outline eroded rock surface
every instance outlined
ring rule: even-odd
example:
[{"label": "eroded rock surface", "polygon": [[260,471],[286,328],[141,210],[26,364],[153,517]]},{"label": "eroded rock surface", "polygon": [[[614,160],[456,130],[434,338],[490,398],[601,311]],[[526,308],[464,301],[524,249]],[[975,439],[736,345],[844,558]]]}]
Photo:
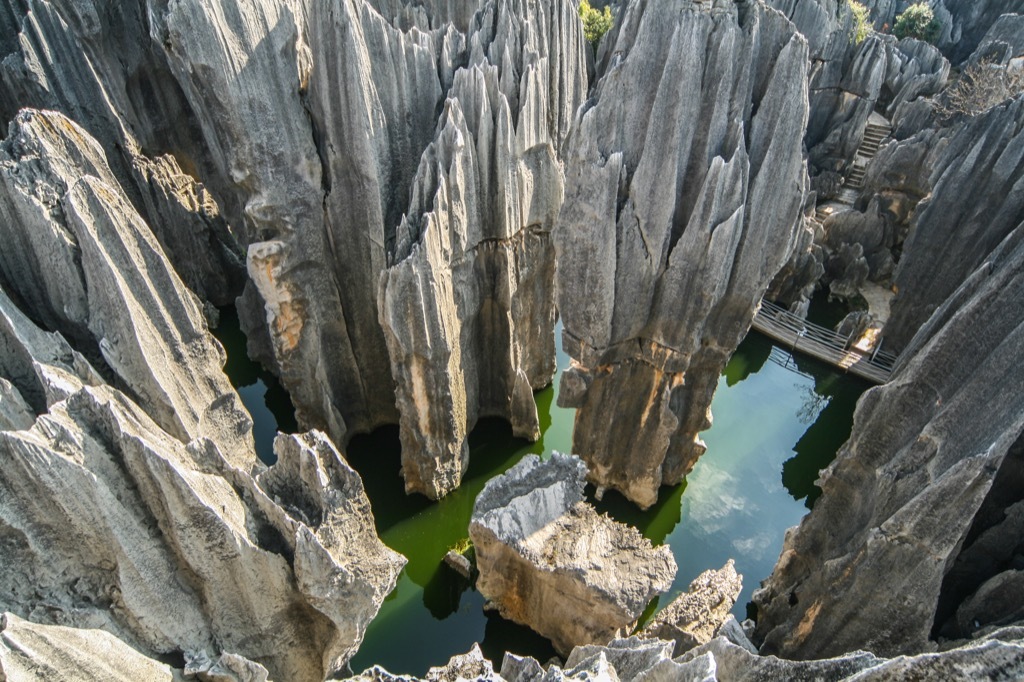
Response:
[{"label": "eroded rock surface", "polygon": [[224,351],[210,334],[199,300],[182,282],[150,229],[122,191],[97,141],[72,121],[58,113],[26,110],[12,123],[9,134],[0,148],[0,237],[6,245],[0,254],[0,283],[47,329],[61,332],[130,393],[162,428],[183,442],[202,436],[217,441],[237,467],[259,467],[252,454],[251,420],[223,372]]},{"label": "eroded rock surface", "polygon": [[[910,231],[895,278],[898,293],[884,334],[898,348],[904,348],[938,307],[956,291],[1020,222],[1024,213],[1024,128],[1024,95],[973,118],[942,134],[926,131],[900,144],[910,150],[918,149],[929,154],[927,185],[931,194],[917,204],[910,222]],[[914,160],[914,154],[878,159],[872,186],[882,193],[898,188],[886,187],[885,177],[898,179],[917,176],[917,169],[905,170],[904,162]],[[926,151],[930,143],[936,151]],[[939,146],[936,137],[945,138]]]},{"label": "eroded rock surface", "polygon": [[588,464],[591,478],[600,488],[614,487],[644,508],[654,503],[660,485],[678,483],[705,450],[696,434],[710,425],[708,409],[721,369],[748,329],[757,303],[794,248],[804,196],[805,174],[801,146],[807,119],[808,44],[785,17],[758,1],[713,4],[676,0],[670,3],[630,3],[622,13],[612,60],[568,143],[566,200],[557,226],[559,310],[564,322],[564,347],[574,360],[562,382],[559,403],[577,409],[573,448]]},{"label": "eroded rock surface", "polygon": [[230,650],[257,661],[281,679],[319,680],[348,661],[383,598],[391,590],[404,561],[378,541],[360,481],[322,434],[280,437],[276,449],[280,462],[256,480],[230,464],[213,442],[201,438],[186,446],[166,434],[122,394],[107,387],[82,388],[51,408],[30,430],[0,432],[0,449],[6,463],[0,476],[0,531],[6,548],[1,607],[37,622],[106,630],[147,654]]},{"label": "eroded rock surface", "polygon": [[647,638],[664,640],[675,642],[674,656],[678,656],[695,647],[710,642],[716,635],[728,617],[742,590],[742,576],[736,572],[734,564],[731,559],[722,569],[705,571],[690,583],[688,591],[680,595],[657,614],[652,622],[645,627],[640,636]]},{"label": "eroded rock surface", "polygon": [[479,416],[505,416],[518,435],[537,438],[539,427],[531,392],[549,383],[553,372],[553,250],[549,236],[561,199],[561,172],[556,155],[586,88],[582,33],[573,4],[566,0],[458,3],[333,2],[289,4],[267,0],[235,9],[234,3],[153,3],[153,36],[159,40],[203,131],[219,175],[228,178],[234,204],[242,205],[249,238],[248,269],[251,280],[242,317],[255,341],[250,350],[279,372],[295,403],[300,424],[324,429],[339,443],[382,424],[400,422],[407,489],[437,498],[458,486],[468,455],[465,438]]},{"label": "eroded rock surface", "polygon": [[[818,658],[863,648],[881,655],[914,654],[934,648],[934,633],[961,608],[970,609],[970,595],[983,591],[988,580],[1012,567],[1001,561],[981,562],[972,569],[953,570],[967,561],[986,530],[997,527],[1020,499],[1021,457],[1024,452],[1024,407],[1019,390],[1024,374],[1018,360],[1020,344],[1024,341],[1024,227],[1017,227],[932,316],[905,351],[890,383],[866,393],[858,406],[851,438],[821,477],[822,497],[796,530],[789,532],[778,565],[756,596],[761,653],[777,653],[788,658]],[[1006,548],[1020,547],[1021,537],[1010,524],[999,537]]]},{"label": "eroded rock surface", "polygon": [[[495,682],[581,682],[598,679],[631,682],[748,682],[784,680],[815,680],[821,682],[883,681],[913,679],[959,679],[968,680],[1014,678],[1024,673],[1024,642],[1020,628],[1006,628],[942,653],[883,659],[864,652],[858,652],[836,658],[813,661],[789,661],[770,656],[758,656],[741,645],[720,637],[682,656],[673,658],[671,642],[634,637],[614,640],[606,646],[582,646],[575,648],[562,666],[554,664],[544,667],[535,659],[506,654],[498,675],[476,648],[466,655],[454,657],[447,666],[432,669],[425,679],[431,682],[440,680],[477,679]],[[378,667],[352,678],[351,682],[416,682],[416,678],[392,675]]]},{"label": "eroded rock surface", "polygon": [[655,548],[634,529],[599,514],[582,499],[587,468],[577,457],[556,453],[545,463],[535,456],[528,456],[501,476],[491,480],[477,498],[469,532],[474,545],[479,573],[477,588],[505,618],[526,625],[549,639],[563,655],[579,644],[608,642],[621,630],[633,626],[652,597],[668,589],[677,569],[669,547]]},{"label": "eroded rock surface", "polygon": [[549,384],[554,372],[554,246],[550,237],[562,200],[562,173],[557,156],[570,120],[584,93],[579,34],[569,2],[501,4],[474,18],[470,36],[469,65],[456,71],[433,140],[423,154],[413,186],[408,214],[402,218],[379,290],[380,321],[386,335],[401,422],[402,454],[406,489],[437,498],[456,488],[469,461],[467,435],[481,415],[506,417],[516,436],[534,440],[541,434],[533,392]]},{"label": "eroded rock surface", "polygon": [[[257,662],[279,679],[319,681],[340,669],[351,656],[405,561],[379,541],[361,481],[322,432],[278,438],[278,465],[268,470],[255,458],[250,419],[223,372],[224,351],[209,333],[199,299],[181,281],[158,240],[124,193],[96,140],[60,113],[27,110],[19,114],[0,150],[0,228],[5,244],[0,261],[0,483],[1,609],[36,624],[18,627],[40,643],[40,654],[13,654],[8,666],[52,666],[67,679],[83,679],[63,669],[81,655],[57,651],[63,634],[33,629],[42,624],[103,630],[145,656],[184,654],[199,679],[222,679],[231,670],[259,680]],[[108,637],[82,635],[93,652]]]}]

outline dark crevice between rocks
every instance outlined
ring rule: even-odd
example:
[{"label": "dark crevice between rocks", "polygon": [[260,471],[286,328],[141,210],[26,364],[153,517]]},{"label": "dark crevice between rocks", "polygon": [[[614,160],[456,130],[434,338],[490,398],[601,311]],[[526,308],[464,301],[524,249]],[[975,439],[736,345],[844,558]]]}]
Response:
[{"label": "dark crevice between rocks", "polygon": [[275,375],[259,363],[249,358],[247,351],[247,337],[241,326],[238,313],[235,307],[229,306],[219,309],[220,324],[211,331],[224,348],[227,359],[224,370],[253,420],[253,433],[258,457],[266,464],[272,465],[277,459],[273,449],[273,442],[278,432],[289,434],[299,432],[295,410],[288,393]]},{"label": "dark crevice between rocks", "polygon": [[986,582],[1004,571],[1024,569],[1024,533],[1012,527],[1001,533],[998,543],[993,544],[990,537],[984,537],[985,533],[1008,520],[1007,509],[1024,500],[1024,434],[1021,434],[1007,453],[998,471],[988,494],[977,513],[959,554],[946,574],[941,588],[931,635],[932,639],[953,639],[969,637],[974,631],[965,631],[957,621],[957,610]]}]

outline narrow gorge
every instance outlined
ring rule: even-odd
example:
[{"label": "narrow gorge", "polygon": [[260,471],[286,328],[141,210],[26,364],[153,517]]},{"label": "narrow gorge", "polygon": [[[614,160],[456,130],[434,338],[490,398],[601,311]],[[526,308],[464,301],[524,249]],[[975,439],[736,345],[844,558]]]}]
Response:
[{"label": "narrow gorge", "polygon": [[1024,2],[1008,0],[211,0],[0,0],[0,503],[0,681],[541,680],[1015,679],[1024,675],[1024,369]]}]

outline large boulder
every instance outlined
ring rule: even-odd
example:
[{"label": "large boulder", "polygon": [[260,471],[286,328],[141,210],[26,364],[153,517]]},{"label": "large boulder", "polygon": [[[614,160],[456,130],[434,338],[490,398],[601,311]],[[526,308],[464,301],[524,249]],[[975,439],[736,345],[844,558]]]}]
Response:
[{"label": "large boulder", "polygon": [[606,643],[620,632],[633,626],[651,599],[669,588],[677,568],[668,546],[654,548],[637,530],[598,514],[583,498],[586,468],[578,458],[556,453],[546,462],[529,455],[504,474],[491,480],[477,498],[469,531],[475,550],[479,575],[477,588],[504,618],[526,625],[551,640],[557,650],[566,655],[577,644]]}]

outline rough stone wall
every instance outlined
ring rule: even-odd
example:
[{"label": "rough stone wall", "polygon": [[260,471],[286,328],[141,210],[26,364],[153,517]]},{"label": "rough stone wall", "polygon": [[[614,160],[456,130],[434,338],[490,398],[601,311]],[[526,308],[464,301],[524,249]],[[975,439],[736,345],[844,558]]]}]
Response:
[{"label": "rough stone wall", "polygon": [[[897,348],[903,348],[928,318],[968,277],[1019,223],[1024,213],[1024,133],[1021,128],[1024,117],[1024,95],[938,135],[942,140],[941,152],[927,152],[934,157],[927,180],[931,193],[916,205],[910,224],[910,231],[895,278],[898,293],[885,334]],[[894,149],[893,156],[879,160],[872,172],[877,175],[911,175],[896,164],[902,160]],[[936,134],[926,131],[900,145],[909,150],[935,143]],[[871,184],[880,191],[884,190],[885,178],[880,177]]]},{"label": "rough stone wall", "polygon": [[[551,381],[553,310],[550,291],[552,248],[544,243],[560,199],[560,171],[555,157],[586,87],[581,31],[571,3],[524,0],[511,4],[489,1],[478,3],[378,4],[338,2],[290,5],[270,1],[242,7],[154,7],[154,29],[197,116],[221,174],[230,177],[250,233],[246,319],[254,339],[265,322],[251,313],[265,313],[268,344],[253,343],[250,351],[278,370],[304,424],[326,429],[337,442],[385,423],[401,421],[408,489],[439,497],[457,485],[466,459],[465,436],[480,415],[506,416],[522,436],[538,435],[529,393]],[[438,278],[466,280],[473,270],[488,283],[456,303]],[[429,247],[434,222],[463,237],[441,252]],[[451,163],[479,175],[456,177]],[[448,191],[452,204],[435,206],[435,199]]]},{"label": "rough stone wall", "polygon": [[[474,20],[469,65],[456,71],[438,126],[436,138],[424,152],[413,187],[409,212],[402,220],[379,292],[380,321],[386,336],[397,387],[406,488],[436,498],[457,487],[468,461],[467,435],[481,415],[508,418],[516,435],[534,440],[541,435],[533,392],[549,384],[554,372],[554,247],[550,236],[562,201],[562,174],[557,154],[568,128],[569,115],[582,100],[585,86],[579,65],[582,38],[570,5],[523,3],[505,5]],[[565,83],[564,64],[576,57],[571,81]]]},{"label": "rough stone wall", "polygon": [[588,462],[591,477],[601,488],[614,487],[645,508],[655,502],[659,486],[679,482],[704,449],[696,434],[710,425],[708,408],[722,367],[749,327],[756,306],[770,281],[791,255],[804,196],[804,165],[801,148],[807,117],[807,43],[784,16],[758,2],[700,4],[680,0],[668,6],[638,1],[628,6],[620,19],[612,62],[580,119],[568,147],[566,199],[557,227],[559,308],[564,324],[564,346],[574,362],[561,383],[560,404],[578,408],[572,448]]},{"label": "rough stone wall", "polygon": [[[944,587],[954,565],[984,530],[998,525],[1019,497],[1019,475],[1024,413],[1019,388],[1023,379],[1018,352],[1024,336],[1024,227],[1018,226],[931,317],[910,344],[890,383],[866,393],[858,406],[851,438],[821,477],[823,496],[798,528],[788,534],[778,565],[753,600],[758,606],[757,636],[763,653],[802,659],[824,657],[863,648],[881,655],[911,654],[935,648],[931,633],[968,600],[972,590],[1004,570],[999,560],[956,578],[955,585]],[[1011,525],[1002,540],[1007,548],[1020,546],[1021,536]]]}]

